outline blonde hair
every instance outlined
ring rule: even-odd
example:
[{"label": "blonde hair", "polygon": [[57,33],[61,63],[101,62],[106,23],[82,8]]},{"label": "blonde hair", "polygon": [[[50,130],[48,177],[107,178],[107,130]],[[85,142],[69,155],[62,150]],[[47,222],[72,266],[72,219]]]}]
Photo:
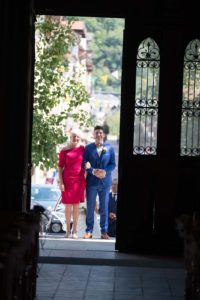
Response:
[{"label": "blonde hair", "polygon": [[76,128],[72,129],[70,132],[70,136],[75,135],[76,135],[81,138],[82,138],[82,133],[80,129]]},{"label": "blonde hair", "polygon": [[[68,131],[69,139],[66,144],[66,146],[62,147],[61,151],[62,149],[62,151],[71,149],[71,144],[70,139],[72,136],[73,135],[77,135],[81,140],[82,138],[82,133],[80,129],[76,128],[72,129],[70,129],[69,133]],[[78,143],[81,144],[81,143],[82,142]]]}]

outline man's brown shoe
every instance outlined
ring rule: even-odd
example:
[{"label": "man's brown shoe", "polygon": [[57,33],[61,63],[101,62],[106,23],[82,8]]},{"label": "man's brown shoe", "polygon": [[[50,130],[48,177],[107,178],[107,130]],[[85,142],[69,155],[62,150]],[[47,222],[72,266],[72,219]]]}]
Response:
[{"label": "man's brown shoe", "polygon": [[85,239],[89,239],[92,238],[92,233],[88,232],[87,234],[86,232],[83,238]]},{"label": "man's brown shoe", "polygon": [[101,235],[101,239],[109,239],[109,237],[107,233],[102,233]]}]

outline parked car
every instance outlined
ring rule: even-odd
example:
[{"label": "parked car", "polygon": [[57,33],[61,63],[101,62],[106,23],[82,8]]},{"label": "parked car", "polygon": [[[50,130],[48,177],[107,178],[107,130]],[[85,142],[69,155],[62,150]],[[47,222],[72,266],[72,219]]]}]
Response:
[{"label": "parked car", "polygon": [[36,205],[39,205],[45,208],[46,209],[52,210],[55,206],[58,200],[61,196],[61,194],[60,189],[52,185],[46,184],[32,184],[31,189],[31,208]]},{"label": "parked car", "polygon": [[[66,232],[66,221],[64,209],[63,205],[61,203],[61,206],[59,206],[54,210],[51,211],[51,213],[48,227],[48,231],[51,233],[61,233]],[[71,229],[73,224],[73,223],[71,220]]]},{"label": "parked car", "polygon": [[[31,207],[37,209],[41,214],[41,231],[43,232],[56,233],[62,233],[66,231],[66,227],[64,207],[61,202],[61,194],[60,190],[52,185],[44,184],[43,185],[39,184],[33,184],[31,188]],[[72,227],[72,222],[71,225]]]}]

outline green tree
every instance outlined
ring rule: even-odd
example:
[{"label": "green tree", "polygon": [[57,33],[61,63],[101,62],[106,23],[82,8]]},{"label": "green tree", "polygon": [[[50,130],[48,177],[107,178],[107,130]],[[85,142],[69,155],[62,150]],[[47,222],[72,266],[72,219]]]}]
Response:
[{"label": "green tree", "polygon": [[95,18],[82,17],[81,19],[85,21],[87,31],[91,33],[92,35],[91,45],[90,45],[93,55],[93,66],[94,68],[93,73],[95,84],[94,88],[96,92],[115,92],[120,93],[121,85],[121,69],[122,57],[123,37],[124,19],[108,18],[103,18],[99,17]]},{"label": "green tree", "polygon": [[[65,121],[69,116],[75,120],[81,126],[87,126],[89,119],[89,115],[84,110],[80,108],[81,104],[89,102],[89,97],[87,92],[81,81],[78,73],[74,73],[70,78],[66,78],[68,67],[68,62],[67,55],[70,51],[71,47],[77,42],[77,38],[71,28],[74,19],[70,17],[65,25],[61,24],[55,18],[48,16],[39,16],[36,23],[35,64],[34,95],[33,114],[32,149],[32,160],[33,166],[40,166],[41,170],[56,167],[57,163],[57,156],[56,149],[58,144],[62,144],[66,139],[65,130]],[[61,103],[65,103],[65,109],[58,113],[54,110]]]},{"label": "green tree", "polygon": [[119,136],[119,132],[120,120],[119,111],[117,110],[115,111],[113,111],[107,114],[106,119],[106,121],[109,127],[109,134],[112,135]]}]

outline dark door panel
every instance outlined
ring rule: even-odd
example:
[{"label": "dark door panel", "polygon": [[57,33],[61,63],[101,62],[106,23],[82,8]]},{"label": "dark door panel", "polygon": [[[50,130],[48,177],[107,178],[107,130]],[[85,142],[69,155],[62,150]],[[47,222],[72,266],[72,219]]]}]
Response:
[{"label": "dark door panel", "polygon": [[[116,250],[130,252],[148,252],[171,253],[179,252],[182,248],[182,242],[178,235],[176,227],[176,218],[183,213],[191,213],[195,210],[199,210],[198,191],[198,184],[199,158],[185,158],[180,156],[181,115],[183,76],[183,63],[186,41],[195,36],[193,31],[188,29],[187,25],[182,22],[167,21],[151,22],[138,26],[131,20],[126,20],[124,39],[123,74],[122,85],[121,118],[119,157],[119,193],[118,216]],[[133,155],[134,108],[135,102],[136,61],[138,46],[146,37],[150,37],[156,41],[160,51],[160,71],[157,146],[156,155]]]}]

